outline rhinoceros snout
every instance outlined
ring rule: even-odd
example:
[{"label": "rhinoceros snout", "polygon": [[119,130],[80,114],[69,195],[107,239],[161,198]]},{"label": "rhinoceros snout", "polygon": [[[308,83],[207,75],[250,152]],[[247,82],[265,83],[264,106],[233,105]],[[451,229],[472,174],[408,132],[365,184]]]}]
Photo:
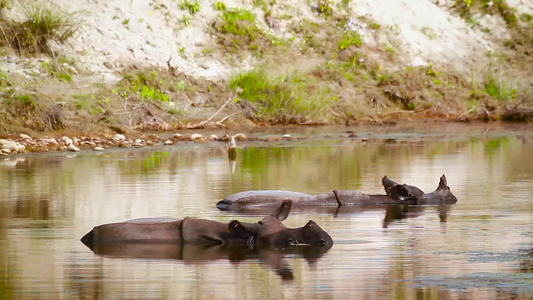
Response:
[{"label": "rhinoceros snout", "polygon": [[219,210],[224,211],[229,210],[232,204],[232,201],[228,200],[224,199],[226,200],[222,200],[217,203],[216,206]]},{"label": "rhinoceros snout", "polygon": [[93,247],[93,241],[94,237],[93,234],[93,230],[92,230],[89,232],[80,239],[82,243],[88,247],[88,248],[92,249]]},{"label": "rhinoceros snout", "polygon": [[458,199],[453,195],[447,199],[446,203],[449,204],[454,204],[458,202]]}]

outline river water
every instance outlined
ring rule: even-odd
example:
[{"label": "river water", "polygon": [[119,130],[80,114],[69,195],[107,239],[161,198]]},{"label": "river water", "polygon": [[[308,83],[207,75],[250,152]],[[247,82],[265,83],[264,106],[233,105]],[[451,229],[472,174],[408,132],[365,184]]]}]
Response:
[{"label": "river water", "polygon": [[[187,144],[137,149],[114,149],[102,152],[32,154],[10,157],[0,161],[0,299],[108,298],[119,299],[295,299],[347,299],[531,299],[533,295],[533,129],[532,125],[458,124],[415,123],[390,126],[268,128],[246,133],[250,136],[291,135],[304,139],[273,142],[241,142],[235,163],[228,162],[225,143]],[[78,240],[95,225],[143,217],[198,217],[226,222],[231,220],[256,221],[261,217],[217,211],[215,203],[229,194],[252,189],[280,189],[316,194],[337,189],[354,189],[369,193],[383,193],[380,181],[384,174],[395,181],[415,185],[427,192],[435,190],[441,174],[446,174],[449,186],[460,201],[451,207],[407,207],[399,208],[371,207],[334,210],[294,211],[284,223],[289,227],[303,226],[311,218],[331,235],[336,244],[325,253],[310,255],[305,253],[213,254],[196,247],[169,250],[173,254],[163,257],[118,257],[112,254],[95,254]],[[348,129],[358,134],[355,138],[345,137]]]}]

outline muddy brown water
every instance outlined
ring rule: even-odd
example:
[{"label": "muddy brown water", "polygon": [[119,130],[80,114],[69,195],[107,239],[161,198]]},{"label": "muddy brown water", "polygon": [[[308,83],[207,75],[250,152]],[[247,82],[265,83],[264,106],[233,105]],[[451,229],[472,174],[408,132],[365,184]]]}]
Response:
[{"label": "muddy brown water", "polygon": [[[189,144],[138,149],[115,149],[104,152],[59,153],[13,156],[0,161],[0,298],[17,299],[87,298],[142,299],[273,299],[296,298],[377,299],[531,299],[533,295],[533,129],[532,125],[436,124],[404,124],[395,126],[369,127],[269,128],[247,133],[260,136],[287,134],[310,138],[285,142],[241,142],[236,163],[229,163],[224,143]],[[355,189],[370,193],[381,193],[380,179],[384,174],[397,181],[413,184],[428,192],[435,189],[442,174],[446,174],[449,185],[460,202],[450,207],[424,207],[394,208],[374,207],[333,210],[294,211],[284,223],[291,227],[302,226],[311,218],[331,235],[336,244],[326,253],[293,252],[232,253],[199,247],[129,248],[127,253],[109,251],[101,255],[92,253],[78,239],[95,225],[142,217],[176,217],[191,216],[223,221],[237,219],[254,222],[258,216],[221,212],[214,207],[217,201],[232,193],[252,189],[278,189],[317,193],[338,189]],[[339,137],[347,130],[355,130],[357,138]]]}]

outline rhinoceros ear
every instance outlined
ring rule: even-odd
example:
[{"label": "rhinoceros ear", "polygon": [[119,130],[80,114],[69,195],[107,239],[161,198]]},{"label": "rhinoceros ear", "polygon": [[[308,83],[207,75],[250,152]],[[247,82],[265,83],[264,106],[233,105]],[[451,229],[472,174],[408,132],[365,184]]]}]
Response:
[{"label": "rhinoceros ear", "polygon": [[386,189],[386,192],[390,199],[397,201],[401,201],[407,196],[405,190],[404,190],[402,185],[399,185],[397,184]]},{"label": "rhinoceros ear", "polygon": [[399,185],[397,183],[391,180],[385,176],[382,179],[382,184],[386,192],[387,190],[388,189],[394,187],[395,185]]},{"label": "rhinoceros ear", "polygon": [[253,234],[252,233],[252,232],[246,228],[237,220],[232,220],[228,225],[228,231],[232,233],[241,238],[246,238]]},{"label": "rhinoceros ear", "polygon": [[405,201],[415,202],[412,204],[417,204],[418,201],[423,201],[425,197],[422,191],[421,191],[416,187],[405,184],[399,185],[398,184],[388,189],[387,190],[387,194],[391,200],[405,203]]},{"label": "rhinoceros ear", "polygon": [[447,181],[447,180],[444,174],[440,177],[440,180],[439,185],[437,189],[446,189],[448,188]]},{"label": "rhinoceros ear", "polygon": [[275,211],[271,213],[271,216],[274,217],[280,221],[281,221],[285,220],[288,216],[292,208],[292,204],[293,204],[291,200],[284,200],[279,208],[275,210]]},{"label": "rhinoceros ear", "polygon": [[242,227],[242,226],[238,220],[232,220],[228,225],[228,230],[231,232],[233,232],[240,227]]},{"label": "rhinoceros ear", "polygon": [[419,189],[413,186],[407,185],[408,184],[403,184],[402,187],[403,192],[404,190],[404,195],[409,198],[415,198],[417,197],[416,193]]}]

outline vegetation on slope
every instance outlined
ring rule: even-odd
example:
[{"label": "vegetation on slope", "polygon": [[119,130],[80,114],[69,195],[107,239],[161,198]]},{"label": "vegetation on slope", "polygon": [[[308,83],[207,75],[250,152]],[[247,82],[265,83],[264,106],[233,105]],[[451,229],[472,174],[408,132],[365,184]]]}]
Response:
[{"label": "vegetation on slope", "polygon": [[[212,7],[218,15],[207,29],[215,38],[201,53],[231,65],[238,65],[245,58],[252,57],[256,65],[236,73],[227,81],[214,82],[185,75],[169,65],[165,68],[133,68],[121,74],[122,80],[115,85],[93,84],[88,89],[62,93],[44,93],[42,89],[69,90],[85,75],[75,60],[52,50],[51,42],[60,44],[72,39],[81,28],[80,14],[65,12],[47,1],[24,7],[24,21],[9,19],[6,13],[14,4],[8,0],[0,0],[0,54],[12,52],[25,57],[38,56],[40,73],[33,78],[0,71],[0,132],[43,131],[69,130],[81,133],[138,130],[166,130],[186,127],[189,122],[205,119],[226,102],[227,115],[243,110],[247,118],[258,124],[308,124],[345,123],[393,119],[434,118],[465,121],[498,119],[508,110],[531,106],[531,88],[522,84],[533,63],[533,17],[526,14],[519,15],[502,0],[489,2],[484,0],[456,0],[452,8],[473,27],[480,26],[476,21],[480,14],[498,15],[504,20],[512,38],[502,44],[504,51],[489,53],[492,64],[466,74],[436,66],[412,67],[403,64],[398,40],[394,39],[395,29],[382,26],[368,17],[354,17],[347,0],[336,3],[320,0],[309,7],[316,15],[315,19],[297,18],[288,14],[276,15],[273,2],[255,1],[256,9],[230,8],[222,1],[217,1]],[[180,1],[180,8],[193,17],[203,10],[198,1]],[[366,44],[361,29],[374,36],[393,36],[384,44]],[[430,38],[438,38],[437,34],[428,29],[421,31]],[[273,34],[280,31],[279,21],[285,22],[284,34]],[[532,119],[527,113],[522,119]]]}]

